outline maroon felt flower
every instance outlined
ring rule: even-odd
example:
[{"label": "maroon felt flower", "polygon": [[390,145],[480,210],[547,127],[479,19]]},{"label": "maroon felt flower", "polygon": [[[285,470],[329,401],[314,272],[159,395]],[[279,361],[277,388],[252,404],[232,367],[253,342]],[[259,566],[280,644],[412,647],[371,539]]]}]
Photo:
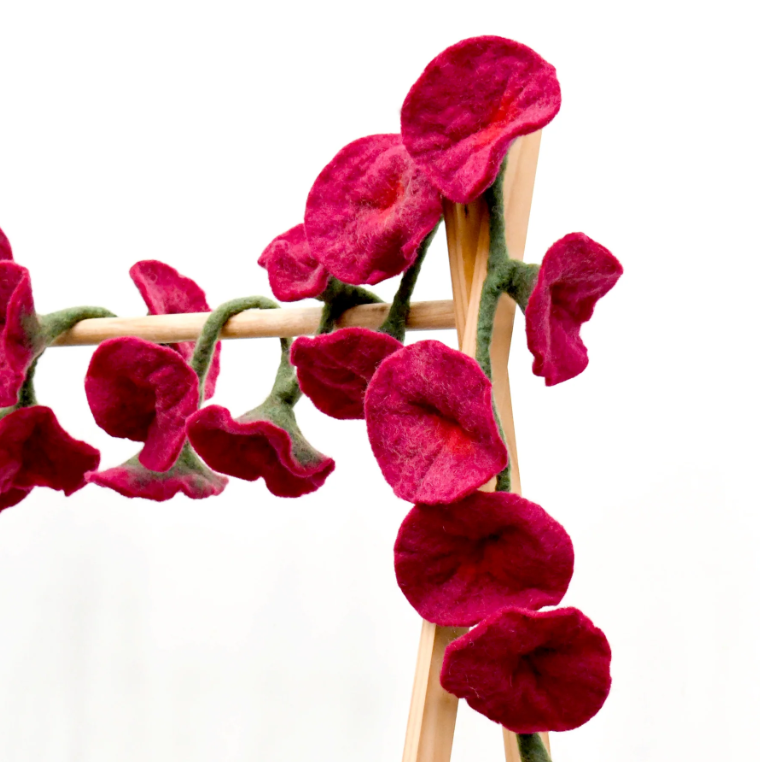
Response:
[{"label": "maroon felt flower", "polygon": [[350,284],[376,284],[405,270],[413,261],[422,241],[435,226],[442,215],[442,204],[439,192],[432,186],[424,173],[412,161],[402,143],[400,135],[385,134],[364,137],[345,146],[318,176],[308,196],[305,215],[305,229],[312,255],[335,277]]},{"label": "maroon felt flower", "polygon": [[269,491],[280,497],[297,497],[314,491],[322,485],[336,465],[332,459],[323,455],[310,446],[298,429],[291,408],[280,409],[269,418],[258,409],[236,419],[232,418],[228,410],[218,405],[211,405],[200,410],[189,418],[187,430],[190,441],[202,459],[214,470],[249,481],[263,477]]},{"label": "maroon felt flower", "polygon": [[412,157],[447,198],[457,203],[469,203],[479,196],[494,182],[511,143],[519,136],[534,132],[549,123],[561,106],[561,95],[555,69],[535,52],[522,44],[496,36],[483,36],[463,40],[445,50],[430,62],[405,99],[401,114],[401,127],[404,144]]},{"label": "maroon felt flower", "polygon": [[288,302],[319,296],[327,287],[329,276],[327,271],[312,254],[306,238],[304,224],[299,224],[274,239],[266,248],[258,260],[258,264],[267,270],[271,289],[277,299]]},{"label": "maroon felt flower", "polygon": [[546,386],[557,384],[579,375],[588,365],[587,351],[580,337],[580,326],[591,318],[596,302],[614,286],[623,271],[621,264],[607,249],[581,233],[571,233],[553,244],[546,254],[540,268],[535,286],[525,308],[526,327],[528,347],[534,356],[533,371],[536,375],[545,377]]},{"label": "maroon felt flower", "polygon": [[12,251],[11,245],[7,237],[4,233],[2,229],[0,229],[0,260],[13,260]]},{"label": "maroon felt flower", "polygon": [[429,340],[413,344],[392,354],[382,362],[369,384],[365,397],[365,413],[370,443],[384,476],[398,497],[408,501],[433,504],[454,502],[471,493],[507,466],[507,450],[500,437],[492,407],[491,384],[475,360],[437,341]]},{"label": "maroon felt flower", "polygon": [[176,462],[185,440],[185,421],[197,408],[199,400],[197,376],[178,353],[168,348],[134,337],[107,339],[94,351],[85,382],[85,389],[90,407],[98,425],[112,436],[143,442],[144,446],[138,457],[141,464],[152,471],[166,471]]},{"label": "maroon felt flower", "polygon": [[441,684],[445,690],[467,700],[472,708],[517,733],[570,730],[584,724],[600,710],[609,692],[611,683],[610,671],[611,651],[604,633],[576,608],[537,612],[516,608],[507,608],[492,615],[447,647],[441,673]]},{"label": "maroon felt flower", "polygon": [[327,334],[311,337],[299,337],[293,343],[290,356],[292,364],[296,367],[300,388],[319,410],[337,419],[364,419],[364,397],[368,383],[383,360],[403,347],[402,343],[387,334],[359,327],[349,327]]},{"label": "maroon felt flower", "polygon": [[[175,268],[156,260],[146,260],[135,263],[130,270],[130,276],[137,287],[151,315],[160,315],[211,312],[204,291],[192,280],[182,275]],[[214,355],[206,377],[204,398],[209,399],[213,396],[220,369],[221,341],[216,346]],[[180,354],[183,359],[190,363],[196,342],[186,341],[168,345]]]},{"label": "maroon felt flower", "polygon": [[98,467],[100,456],[99,451],[84,442],[73,438],[60,426],[51,408],[35,405],[11,411],[0,420],[0,510],[19,503],[34,487],[46,487],[62,491],[68,496],[85,485],[85,474]]},{"label": "maroon felt flower", "polygon": [[409,513],[400,528],[395,547],[395,568],[399,586],[416,611],[426,620],[443,626],[471,626],[506,605],[534,609],[559,603],[566,591],[572,576],[574,558],[572,542],[566,531],[539,506],[513,493],[497,492],[492,493],[476,492],[467,498],[449,505],[417,505]]},{"label": "maroon felt flower", "polygon": [[44,347],[44,342],[36,315],[29,273],[27,269],[10,260],[1,260],[0,265],[0,407],[16,405],[19,391],[24,382],[28,369]]}]

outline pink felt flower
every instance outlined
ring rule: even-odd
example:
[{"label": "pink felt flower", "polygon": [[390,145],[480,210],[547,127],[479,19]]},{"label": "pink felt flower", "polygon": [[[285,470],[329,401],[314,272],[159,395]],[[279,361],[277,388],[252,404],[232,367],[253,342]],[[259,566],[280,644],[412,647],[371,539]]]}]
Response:
[{"label": "pink felt flower", "polygon": [[7,237],[4,233],[2,229],[0,229],[0,260],[13,260],[12,251],[11,245]]},{"label": "pink felt flower", "polygon": [[365,414],[370,443],[384,476],[398,497],[408,501],[433,504],[454,502],[471,493],[507,466],[507,450],[500,437],[492,409],[491,384],[475,360],[437,341],[429,340],[413,344],[392,354],[382,362],[369,384],[365,397]]},{"label": "pink felt flower", "polygon": [[34,487],[46,487],[62,491],[67,496],[85,486],[85,474],[98,467],[100,456],[99,451],[84,442],[73,438],[60,426],[51,408],[35,405],[12,411],[0,419],[0,510],[19,503]]},{"label": "pink felt flower", "polygon": [[402,348],[403,344],[387,334],[359,327],[349,327],[327,334],[311,337],[299,337],[293,342],[290,358],[297,371],[299,386],[319,410],[337,419],[364,419],[364,398],[367,386],[380,363],[387,357]]},{"label": "pink felt flower", "polygon": [[623,271],[621,264],[607,249],[581,233],[571,233],[553,244],[546,254],[540,268],[535,286],[525,308],[526,327],[528,347],[534,356],[533,371],[536,375],[545,377],[546,386],[557,384],[579,375],[588,365],[587,351],[580,337],[580,326],[591,318],[596,302],[614,286]]},{"label": "pink felt flower", "polygon": [[199,400],[197,376],[178,353],[168,348],[134,337],[106,339],[95,351],[89,366],[85,383],[85,389],[91,410],[98,425],[112,436],[143,442],[144,446],[138,457],[139,461],[144,467],[153,471],[166,471],[176,462],[185,440],[185,421],[196,410]]},{"label": "pink felt flower", "polygon": [[188,436],[193,446],[203,460],[216,471],[249,481],[263,478],[269,491],[280,497],[297,497],[314,491],[322,485],[335,466],[334,461],[312,448],[299,431],[291,410],[280,410],[280,420],[274,422],[255,410],[234,420],[228,410],[218,405],[211,405],[200,410],[188,419]]},{"label": "pink felt flower", "polygon": [[529,48],[519,43],[496,36],[483,36],[463,40],[448,48],[431,61],[408,93],[401,112],[401,127],[404,144],[414,160],[448,199],[460,203],[469,203],[479,196],[494,182],[511,143],[519,136],[534,132],[549,123],[560,109],[561,95],[554,67]]},{"label": "pink felt flower", "polygon": [[449,505],[417,505],[409,513],[400,528],[395,546],[395,567],[398,584],[410,603],[423,618],[438,625],[451,626],[470,626],[507,605],[533,609],[559,603],[566,591],[572,576],[574,558],[572,542],[566,531],[539,506],[513,493],[497,492],[492,493],[476,492],[467,498]]},{"label": "pink felt flower", "polygon": [[19,391],[24,382],[28,369],[44,347],[44,342],[36,315],[32,293],[30,277],[27,269],[10,260],[1,260],[0,265],[0,407],[16,405]]},{"label": "pink felt flower", "polygon": [[[211,312],[204,291],[192,280],[180,274],[177,270],[162,262],[155,260],[144,260],[136,263],[130,270],[130,276],[137,287],[151,315],[160,315]],[[221,342],[216,345],[214,356],[206,376],[204,399],[209,399],[213,396],[220,369]],[[190,363],[196,342],[186,341],[168,345],[177,352],[186,362]]]},{"label": "pink felt flower", "polygon": [[400,273],[411,265],[423,240],[436,225],[442,214],[442,204],[439,193],[430,183],[425,175],[412,161],[402,143],[400,135],[385,134],[365,137],[355,141],[343,148],[318,176],[308,196],[305,215],[305,229],[312,255],[336,278],[350,284],[375,284]]},{"label": "pink felt flower", "polygon": [[258,260],[258,264],[267,270],[271,289],[277,299],[288,302],[319,296],[327,287],[329,276],[327,271],[312,254],[306,238],[304,224],[299,224],[274,239],[266,248]]},{"label": "pink felt flower", "polygon": [[447,647],[441,673],[441,684],[445,690],[467,700],[472,708],[517,733],[525,734],[543,731],[566,731],[582,725],[598,712],[609,693],[611,682],[610,671],[611,651],[604,633],[576,608],[567,608],[538,612],[515,608],[506,608],[489,617]]}]

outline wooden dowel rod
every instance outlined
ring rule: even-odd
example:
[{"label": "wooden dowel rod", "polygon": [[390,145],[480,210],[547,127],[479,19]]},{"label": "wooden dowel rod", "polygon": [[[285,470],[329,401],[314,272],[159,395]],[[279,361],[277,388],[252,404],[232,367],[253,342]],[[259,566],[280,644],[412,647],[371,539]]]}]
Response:
[{"label": "wooden dowel rod", "polygon": [[[134,336],[159,343],[171,343],[197,339],[207,318],[208,312],[126,318],[104,318],[83,320],[56,340],[52,346],[94,345],[113,337]],[[277,337],[292,337],[315,334],[320,321],[321,307],[248,310],[231,318],[222,330],[221,339],[231,339]],[[412,303],[407,324],[408,330],[426,330],[451,329],[455,328],[454,307],[451,299]],[[347,311],[338,322],[339,326],[379,327],[388,313],[389,304],[372,304],[355,307]]]}]

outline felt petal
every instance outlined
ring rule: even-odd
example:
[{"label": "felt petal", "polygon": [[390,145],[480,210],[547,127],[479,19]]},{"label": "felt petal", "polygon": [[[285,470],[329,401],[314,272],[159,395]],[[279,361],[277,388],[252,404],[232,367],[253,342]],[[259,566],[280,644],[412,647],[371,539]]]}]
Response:
[{"label": "felt petal", "polygon": [[274,239],[266,248],[258,260],[258,264],[267,270],[270,286],[275,297],[281,301],[290,302],[318,296],[324,291],[328,284],[329,275],[327,271],[312,254],[306,238],[304,224],[299,224]]},{"label": "felt petal", "polygon": [[395,546],[395,569],[399,587],[417,612],[426,620],[442,626],[471,626],[507,605],[535,609],[559,603],[566,591],[572,576],[574,558],[572,542],[564,529],[539,506],[513,493],[497,492],[492,493],[476,492],[462,500],[448,505],[417,505],[409,513],[400,528]]},{"label": "felt petal", "polygon": [[308,196],[305,215],[305,229],[312,255],[336,278],[350,284],[375,284],[400,273],[411,265],[422,241],[438,222],[442,214],[442,204],[439,192],[432,186],[425,175],[412,161],[402,143],[400,135],[385,134],[364,137],[345,146],[318,176]]},{"label": "felt petal", "polygon": [[6,491],[0,492],[0,511],[18,504],[30,494],[32,488],[22,489],[12,487]]},{"label": "felt petal", "polygon": [[11,244],[7,237],[4,233],[2,229],[0,229],[0,260],[13,260]]},{"label": "felt petal", "polygon": [[383,474],[397,496],[408,501],[434,504],[454,502],[471,493],[507,466],[507,450],[500,437],[492,409],[491,384],[475,360],[434,340],[415,343],[396,352],[382,362],[369,384],[365,397],[365,414],[371,447]]},{"label": "felt petal", "polygon": [[359,327],[348,327],[326,334],[313,337],[299,337],[292,343],[290,359],[297,370],[299,386],[319,410],[337,419],[364,419],[364,398],[367,386],[380,363],[387,357],[403,347],[402,343],[386,334]]},{"label": "felt petal", "polygon": [[446,647],[441,674],[441,686],[460,698],[465,698],[472,708],[516,733],[524,734],[545,731],[566,731],[582,725],[597,713],[606,699],[611,685],[610,669],[611,651],[604,633],[576,608],[567,608],[538,612],[515,608],[506,608],[489,617]]},{"label": "felt petal", "polygon": [[197,409],[199,400],[197,376],[178,353],[168,348],[134,337],[107,339],[94,352],[85,381],[85,389],[91,410],[98,425],[112,436],[146,443],[138,458],[144,467],[154,471],[166,471],[175,463],[185,440],[185,424],[187,417]]},{"label": "felt petal", "polygon": [[547,252],[540,267],[536,283],[525,310],[528,347],[534,356],[533,373],[545,377],[546,386],[551,386],[579,375],[588,365],[587,350],[580,337],[581,325],[591,318],[596,302],[614,286],[623,271],[621,264],[607,249],[581,233],[571,233],[553,244]]},{"label": "felt petal", "polygon": [[404,144],[412,157],[446,198],[458,203],[469,203],[479,196],[494,182],[511,143],[518,137],[540,129],[553,119],[560,107],[561,95],[555,68],[525,45],[496,36],[483,36],[463,40],[448,48],[431,61],[408,93],[401,112],[401,127]]},{"label": "felt petal", "polygon": [[[136,263],[130,270],[130,276],[137,287],[151,315],[185,314],[211,311],[204,292],[193,280],[182,275],[175,268],[156,260],[144,260]],[[206,377],[204,397],[207,401],[213,396],[220,368],[221,341],[216,346],[213,358]],[[190,364],[196,342],[187,341],[168,345],[180,354],[183,359]]]},{"label": "felt petal", "polygon": [[297,497],[314,491],[322,485],[335,466],[334,461],[312,448],[297,429],[288,431],[269,420],[258,417],[255,411],[233,420],[228,410],[218,405],[211,405],[200,410],[188,419],[188,437],[199,455],[214,470],[249,481],[263,477],[269,491],[280,497]]}]

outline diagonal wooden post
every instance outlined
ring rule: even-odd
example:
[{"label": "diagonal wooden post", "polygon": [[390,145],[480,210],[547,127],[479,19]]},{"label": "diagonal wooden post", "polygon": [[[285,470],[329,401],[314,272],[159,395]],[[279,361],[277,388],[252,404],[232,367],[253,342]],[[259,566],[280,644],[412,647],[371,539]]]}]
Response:
[{"label": "diagonal wooden post", "polygon": [[[440,687],[439,675],[446,645],[468,629],[442,627],[423,621],[403,758],[403,762],[450,762],[456,718],[458,699]],[[479,199],[468,205],[445,203],[444,210],[452,283],[455,321],[461,350],[470,356],[475,356],[478,306],[487,268],[489,245],[489,217],[485,201]],[[511,258],[523,260],[541,133],[537,133],[516,140],[510,149],[504,186],[505,215],[508,252]],[[491,351],[494,398],[501,420],[512,464],[512,489],[520,493],[520,479],[507,367],[516,305],[507,297],[501,297],[497,311]],[[519,762],[520,758],[514,734],[504,730],[504,743],[507,762]],[[481,489],[493,490],[495,480]],[[542,735],[548,749],[548,735]]]}]

